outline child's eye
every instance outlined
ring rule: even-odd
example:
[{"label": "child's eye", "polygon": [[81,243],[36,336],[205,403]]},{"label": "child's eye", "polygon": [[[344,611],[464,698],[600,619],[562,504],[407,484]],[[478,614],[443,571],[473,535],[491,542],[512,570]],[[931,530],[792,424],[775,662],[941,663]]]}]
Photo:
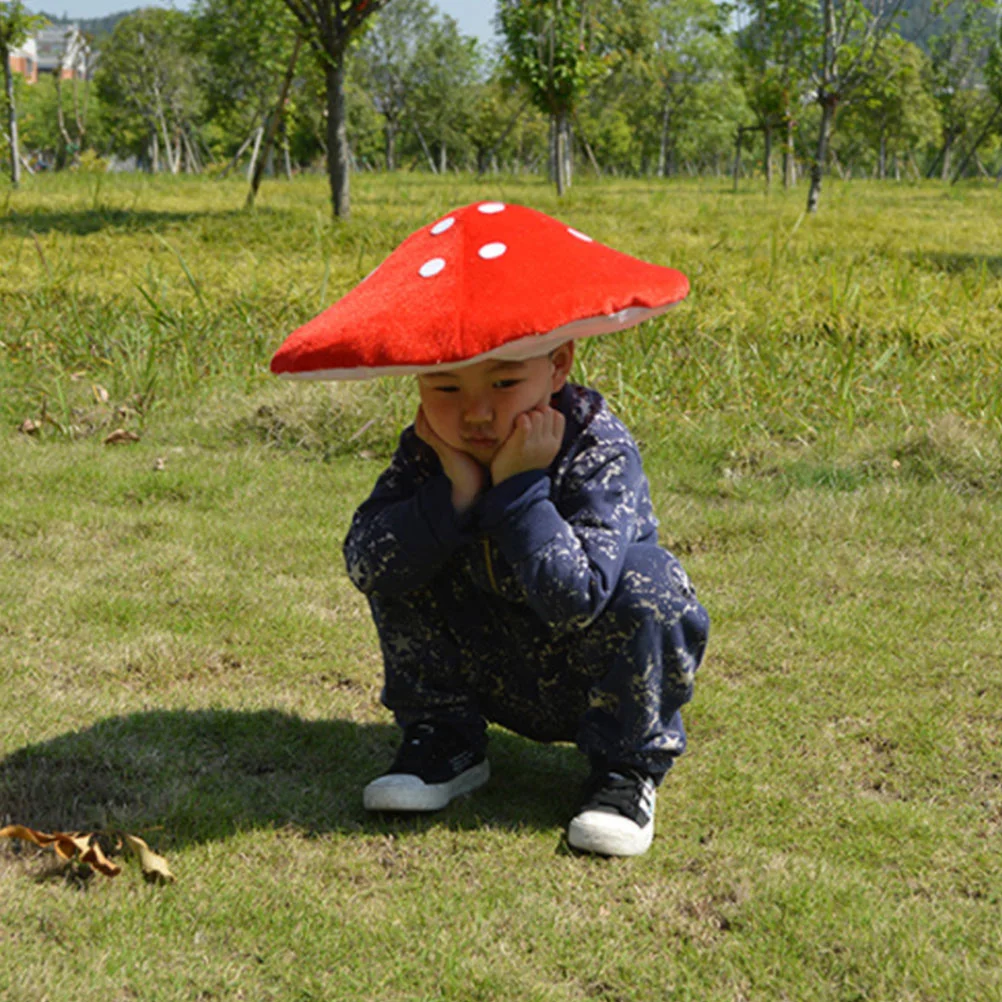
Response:
[{"label": "child's eye", "polygon": [[454,393],[458,392],[458,387],[454,386],[443,385],[435,387],[435,392],[444,393]]},{"label": "child's eye", "polygon": [[505,389],[513,387],[519,384],[522,381],[518,379],[506,379],[493,382],[494,388],[501,389]]}]

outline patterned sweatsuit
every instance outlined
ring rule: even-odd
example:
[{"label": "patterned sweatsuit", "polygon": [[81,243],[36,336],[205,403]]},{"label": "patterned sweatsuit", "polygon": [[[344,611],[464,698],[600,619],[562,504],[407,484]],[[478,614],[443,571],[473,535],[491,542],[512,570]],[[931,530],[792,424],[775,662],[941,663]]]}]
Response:
[{"label": "patterned sweatsuit", "polygon": [[567,418],[561,449],[549,469],[524,472],[486,490],[470,510],[458,516],[451,503],[451,486],[433,450],[408,427],[390,464],[354,516],[344,547],[348,575],[369,601],[382,648],[385,671],[383,701],[402,726],[427,718],[450,723],[478,747],[484,744],[485,719],[539,741],[574,741],[596,764],[641,767],[659,782],[687,743],[679,710],[692,696],[694,674],[705,650],[709,621],[682,566],[657,543],[657,524],[636,443],[597,391],[568,383],[551,401]]}]

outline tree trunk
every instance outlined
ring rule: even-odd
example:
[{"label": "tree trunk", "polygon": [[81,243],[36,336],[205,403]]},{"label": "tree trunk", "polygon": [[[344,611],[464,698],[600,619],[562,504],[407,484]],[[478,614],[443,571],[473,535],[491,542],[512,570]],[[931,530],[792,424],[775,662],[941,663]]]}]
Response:
[{"label": "tree trunk", "polygon": [[270,164],[274,173],[272,156],[275,138],[283,118],[286,103],[303,41],[302,36],[298,36],[285,73],[275,109],[267,121],[264,138],[264,149],[252,175],[250,189],[246,202],[247,207],[252,207],[260,184],[264,163]]},{"label": "tree trunk", "polygon": [[665,96],[661,119],[661,124],[658,159],[657,176],[662,179],[666,176],[671,115],[670,112],[670,102],[667,96]]},{"label": "tree trunk", "polygon": [[735,148],[735,154],[733,166],[733,177],[734,191],[737,192],[741,170],[742,149],[743,141],[744,128],[739,126],[736,133]]},{"label": "tree trunk", "polygon": [[439,152],[438,172],[444,175],[447,171],[448,167],[447,152],[447,145],[444,141],[440,143]]},{"label": "tree trunk", "polygon": [[[497,161],[496,154],[510,134],[528,105],[528,101],[524,100],[506,126],[499,138],[489,150],[478,151],[478,175],[484,175],[489,165],[495,175],[497,171]],[[521,147],[516,157],[521,160]]]},{"label": "tree trunk", "polygon": [[396,135],[397,125],[395,119],[387,117],[385,127],[385,155],[386,171],[393,172],[396,168]]},{"label": "tree trunk", "polygon": [[327,140],[327,166],[334,216],[340,219],[347,219],[350,214],[350,160],[347,136],[346,107],[344,89],[345,72],[343,54],[336,58],[328,54],[325,70],[327,106],[326,136]]},{"label": "tree trunk", "polygon": [[566,188],[572,187],[574,168],[573,141],[573,131],[571,121],[571,117],[569,111],[565,111],[563,119],[563,125],[564,141],[563,145],[565,181]]},{"label": "tree trunk", "polygon": [[249,182],[254,176],[257,169],[257,163],[262,140],[266,126],[262,125],[257,129],[247,175]]},{"label": "tree trunk", "polygon": [[949,179],[952,157],[953,146],[956,137],[951,131],[947,135],[942,154],[941,180],[945,181]]},{"label": "tree trunk", "polygon": [[598,177],[602,177],[603,172],[598,162],[593,150],[580,126],[580,122],[575,119],[578,129],[578,135],[593,170]]},{"label": "tree trunk", "polygon": [[438,175],[438,169],[434,158],[421,129],[418,119],[414,114],[409,112],[410,119],[432,174]]},{"label": "tree trunk", "polygon": [[962,176],[972,157],[976,158],[976,151],[994,127],[995,122],[1002,110],[1002,102],[1000,102],[982,131],[973,144],[969,152],[962,162],[954,175],[952,183],[956,183]]},{"label": "tree trunk", "polygon": [[8,118],[8,139],[10,147],[11,163],[11,178],[12,184],[15,188],[19,186],[21,166],[19,150],[17,120],[13,76],[10,66],[9,52],[5,44],[0,49],[0,58],[3,62]]},{"label": "tree trunk", "polygon": [[764,160],[766,188],[767,192],[771,191],[773,175],[772,138],[772,126],[771,122],[767,122],[763,127],[764,137]]},{"label": "tree trunk", "polygon": [[822,100],[822,114],[819,129],[815,159],[811,167],[811,180],[807,203],[807,211],[812,214],[817,212],[821,191],[824,168],[827,159],[829,142],[833,124],[836,101],[834,97],[827,95]]},{"label": "tree trunk", "polygon": [[220,176],[222,178],[227,177],[230,172],[235,169],[240,159],[257,135],[257,128],[255,127],[254,131],[245,139]]},{"label": "tree trunk", "polygon": [[56,169],[60,170],[66,166],[72,141],[66,128],[62,94],[62,77],[58,71],[55,75],[55,80],[57,115],[57,123],[61,141],[56,157]]},{"label": "tree trunk", "polygon": [[793,187],[795,180],[794,145],[794,123],[792,118],[787,118],[786,125],[786,134],[783,155],[783,179],[784,189],[788,190]]},{"label": "tree trunk", "polygon": [[558,134],[557,119],[555,114],[551,114],[549,124],[549,148],[548,152],[549,156],[548,177],[551,182],[557,183],[558,179]]},{"label": "tree trunk", "polygon": [[557,194],[561,197],[570,186],[569,165],[568,135],[569,133],[567,108],[561,108],[556,113],[554,126],[555,136],[555,161]]}]

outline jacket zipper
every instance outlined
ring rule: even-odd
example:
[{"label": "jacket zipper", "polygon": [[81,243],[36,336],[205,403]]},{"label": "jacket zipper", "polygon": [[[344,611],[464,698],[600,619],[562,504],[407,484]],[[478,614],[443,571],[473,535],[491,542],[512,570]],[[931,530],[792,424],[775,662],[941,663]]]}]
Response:
[{"label": "jacket zipper", "polygon": [[491,555],[489,537],[483,536],[482,542],[488,577],[492,588],[495,593],[499,594],[499,590],[497,584],[494,573]]}]

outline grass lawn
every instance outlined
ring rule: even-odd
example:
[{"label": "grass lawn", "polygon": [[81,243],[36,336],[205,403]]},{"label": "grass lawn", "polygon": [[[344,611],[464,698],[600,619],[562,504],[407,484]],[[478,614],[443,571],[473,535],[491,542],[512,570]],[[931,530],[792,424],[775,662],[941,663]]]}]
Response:
[{"label": "grass lawn", "polygon": [[[1002,260],[988,219],[1000,217],[1002,193],[990,188],[860,184],[829,187],[818,219],[801,218],[802,194],[731,193],[723,183],[582,182],[559,207],[549,189],[532,179],[450,179],[355,177],[353,219],[331,226],[321,178],[265,185],[259,210],[245,215],[240,184],[189,179],[39,178],[0,203],[0,825],[135,832],[168,858],[177,883],[147,886],[133,864],[109,881],[18,843],[0,844],[0,996],[5,1000],[306,1000],[924,1000],[1002,998],[1002,672],[1002,331]],[[366,495],[416,402],[407,382],[311,387],[275,383],[263,366],[286,332],[357,281],[414,227],[479,196],[519,201],[560,216],[599,239],[691,274],[692,302],[641,330],[582,346],[576,376],[599,387],[640,435],[665,543],[683,560],[714,620],[710,650],[686,716],[691,748],[662,789],[654,848],[636,861],[575,856],[562,840],[586,768],[576,751],[492,730],[490,786],[438,815],[406,821],[367,817],[359,791],[391,758],[397,736],[378,700],[382,664],[366,604],[345,577],[339,550],[352,510]],[[117,427],[140,436],[130,445],[102,444]]]}]

